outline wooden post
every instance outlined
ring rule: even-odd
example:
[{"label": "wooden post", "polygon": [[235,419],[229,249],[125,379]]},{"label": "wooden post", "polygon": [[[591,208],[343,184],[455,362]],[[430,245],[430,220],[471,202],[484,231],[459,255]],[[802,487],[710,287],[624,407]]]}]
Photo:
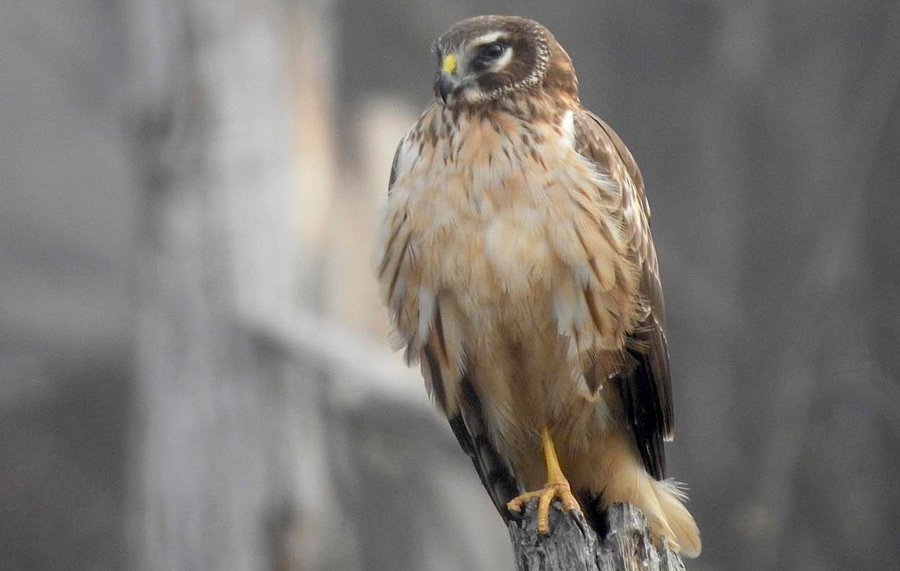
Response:
[{"label": "wooden post", "polygon": [[637,507],[627,504],[614,504],[608,511],[609,532],[605,540],[600,540],[582,516],[566,514],[555,505],[550,514],[551,534],[543,537],[537,532],[536,503],[531,502],[521,518],[509,522],[508,527],[517,567],[521,571],[685,571],[681,558],[666,546],[660,552],[655,548],[649,534],[644,516]]}]

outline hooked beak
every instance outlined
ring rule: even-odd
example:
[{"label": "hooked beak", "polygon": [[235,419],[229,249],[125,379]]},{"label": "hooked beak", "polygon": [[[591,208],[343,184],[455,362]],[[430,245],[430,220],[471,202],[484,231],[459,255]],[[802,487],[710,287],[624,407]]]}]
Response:
[{"label": "hooked beak", "polygon": [[444,104],[447,104],[448,100],[456,89],[457,83],[452,76],[445,71],[442,71],[437,74],[434,84],[434,92],[435,96],[439,97]]}]

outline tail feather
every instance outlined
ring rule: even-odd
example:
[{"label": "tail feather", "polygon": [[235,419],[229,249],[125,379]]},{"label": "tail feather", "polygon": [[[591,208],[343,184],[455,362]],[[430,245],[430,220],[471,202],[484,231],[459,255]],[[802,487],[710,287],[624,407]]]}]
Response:
[{"label": "tail feather", "polygon": [[695,521],[683,503],[687,498],[686,492],[678,488],[676,483],[671,480],[658,481],[652,480],[655,495],[663,516],[680,548],[682,554],[687,557],[694,558],[700,555],[702,548],[699,530]]},{"label": "tail feather", "polygon": [[659,542],[664,537],[672,549],[678,551],[686,557],[698,557],[702,548],[699,530],[693,518],[683,503],[687,498],[685,492],[672,480],[656,480],[645,470],[637,454],[619,441],[612,440],[607,449],[608,464],[602,474],[603,486],[599,488],[603,509],[614,503],[630,503],[641,509],[645,516],[655,541]]}]

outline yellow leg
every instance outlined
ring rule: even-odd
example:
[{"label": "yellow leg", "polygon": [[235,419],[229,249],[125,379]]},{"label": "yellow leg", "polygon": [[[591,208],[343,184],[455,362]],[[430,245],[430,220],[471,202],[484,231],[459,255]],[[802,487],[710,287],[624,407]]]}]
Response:
[{"label": "yellow leg", "polygon": [[558,498],[566,511],[575,511],[580,512],[579,504],[571,492],[570,486],[561,469],[549,429],[545,426],[541,431],[541,438],[547,470],[547,484],[540,490],[525,493],[511,500],[507,505],[508,509],[515,512],[521,512],[528,503],[535,498],[539,500],[537,517],[538,527],[538,532],[543,535],[549,534],[549,512],[552,500]]}]

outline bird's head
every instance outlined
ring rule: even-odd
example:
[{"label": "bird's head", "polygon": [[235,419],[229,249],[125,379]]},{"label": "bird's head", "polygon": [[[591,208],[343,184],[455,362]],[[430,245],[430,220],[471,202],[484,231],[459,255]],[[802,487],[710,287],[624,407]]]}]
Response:
[{"label": "bird's head", "polygon": [[458,22],[435,41],[433,49],[438,57],[438,69],[434,84],[434,94],[446,106],[473,106],[512,97],[529,90],[548,85],[566,92],[565,94],[577,99],[577,83],[570,58],[547,29],[539,23],[524,18],[507,16],[480,16]]}]

